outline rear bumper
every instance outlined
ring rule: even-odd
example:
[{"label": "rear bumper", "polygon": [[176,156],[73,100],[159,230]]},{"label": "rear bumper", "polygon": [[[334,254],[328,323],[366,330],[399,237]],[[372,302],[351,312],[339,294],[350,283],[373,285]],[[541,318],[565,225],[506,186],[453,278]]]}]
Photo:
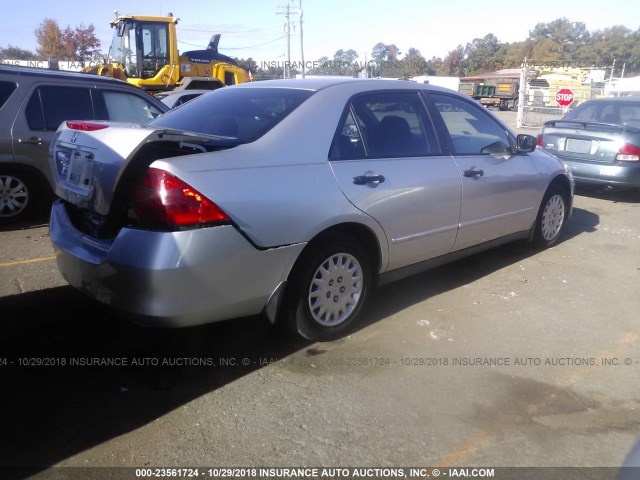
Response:
[{"label": "rear bumper", "polygon": [[640,162],[619,162],[612,164],[585,162],[580,162],[560,157],[567,165],[570,168],[576,183],[585,183],[622,186],[635,187],[640,187]]},{"label": "rear bumper", "polygon": [[75,228],[68,217],[64,204],[58,201],[52,208],[50,230],[59,270],[69,284],[101,302],[120,310],[141,316],[139,320],[158,326],[183,327],[260,313],[279,284],[285,281],[292,266],[305,245],[301,244],[262,250],[257,249],[232,226],[227,225],[180,232],[155,232],[123,228],[112,242],[101,242],[90,238]]}]

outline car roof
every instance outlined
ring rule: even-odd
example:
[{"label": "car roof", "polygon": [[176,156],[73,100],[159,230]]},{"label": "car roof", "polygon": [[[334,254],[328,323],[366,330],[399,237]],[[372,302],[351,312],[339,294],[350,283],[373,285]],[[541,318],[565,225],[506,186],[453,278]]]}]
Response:
[{"label": "car roof", "polygon": [[594,102],[601,103],[640,103],[640,97],[636,96],[624,96],[622,97],[607,97],[603,98],[591,99],[583,103],[596,103]]},{"label": "car roof", "polygon": [[231,88],[256,88],[260,87],[271,88],[284,88],[301,89],[313,91],[319,91],[328,88],[344,85],[352,85],[357,84],[372,89],[402,89],[425,90],[441,91],[446,92],[452,90],[441,87],[409,81],[403,81],[403,79],[369,79],[346,77],[337,77],[323,77],[269,80],[251,82],[235,85]]},{"label": "car roof", "polygon": [[165,98],[175,96],[181,96],[191,94],[203,94],[211,92],[216,89],[186,89],[188,90],[172,91],[166,92],[162,92],[156,95],[157,98]]},{"label": "car roof", "polygon": [[130,85],[126,82],[110,77],[83,73],[32,67],[16,66],[8,64],[2,64],[0,67],[0,74],[8,74],[17,75],[23,77],[32,77],[55,78],[65,80],[70,80],[70,79],[83,81],[87,80],[93,82],[105,82],[113,84],[114,81],[119,85],[125,84]]}]

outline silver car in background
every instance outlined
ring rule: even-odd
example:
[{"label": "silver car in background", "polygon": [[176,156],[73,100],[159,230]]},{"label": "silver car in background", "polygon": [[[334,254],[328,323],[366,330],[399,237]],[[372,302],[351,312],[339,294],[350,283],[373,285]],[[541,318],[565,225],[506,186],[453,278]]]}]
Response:
[{"label": "silver car in background", "polygon": [[193,89],[190,90],[174,91],[158,93],[154,96],[168,107],[172,109],[177,107],[204,94],[211,92],[213,90]]},{"label": "silver car in background", "polygon": [[560,120],[546,122],[538,138],[539,146],[561,159],[570,167],[576,183],[600,185],[610,187],[640,188],[640,97],[622,97],[590,100],[580,105],[571,111]]},{"label": "silver car in background", "polygon": [[60,271],[70,284],[106,304],[139,315],[142,321],[168,326],[188,326],[264,312],[271,321],[281,321],[306,338],[323,341],[341,337],[356,327],[364,304],[376,281],[391,280],[513,240],[526,238],[543,247],[556,244],[572,208],[573,180],[559,160],[537,148],[534,136],[516,135],[476,102],[445,88],[388,80],[310,79],[257,82],[220,89],[198,98],[142,127],[100,122],[70,122],[60,128],[49,152],[59,200],[52,209],[50,229]]}]

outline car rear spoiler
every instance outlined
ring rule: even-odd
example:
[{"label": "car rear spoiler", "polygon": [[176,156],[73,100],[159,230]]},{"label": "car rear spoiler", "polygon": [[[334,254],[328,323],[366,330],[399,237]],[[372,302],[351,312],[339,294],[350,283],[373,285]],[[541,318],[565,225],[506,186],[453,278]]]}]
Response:
[{"label": "car rear spoiler", "polygon": [[601,129],[605,128],[614,131],[625,132],[640,133],[640,128],[626,125],[622,125],[599,122],[568,120],[558,119],[560,120],[551,120],[544,123],[544,127],[557,127],[555,126],[574,128],[586,130],[597,129]]}]

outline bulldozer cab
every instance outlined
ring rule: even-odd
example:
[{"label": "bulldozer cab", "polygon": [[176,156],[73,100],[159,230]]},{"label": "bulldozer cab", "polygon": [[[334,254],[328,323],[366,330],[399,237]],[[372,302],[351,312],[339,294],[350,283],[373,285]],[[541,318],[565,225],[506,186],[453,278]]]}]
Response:
[{"label": "bulldozer cab", "polygon": [[109,62],[122,65],[127,78],[149,79],[155,77],[166,65],[170,64],[170,40],[169,23],[165,21],[158,21],[142,20],[124,17],[117,20],[112,23],[115,28],[113,39],[109,52]]},{"label": "bulldozer cab", "polygon": [[212,42],[206,50],[189,51],[180,56],[177,45],[176,26],[179,19],[170,15],[165,17],[131,15],[119,16],[110,23],[115,30],[109,51],[108,60],[104,65],[88,67],[84,72],[115,77],[152,92],[168,91],[177,88],[206,88],[213,89],[221,86],[250,81],[249,74],[233,59],[217,52],[218,35],[214,35]]}]

